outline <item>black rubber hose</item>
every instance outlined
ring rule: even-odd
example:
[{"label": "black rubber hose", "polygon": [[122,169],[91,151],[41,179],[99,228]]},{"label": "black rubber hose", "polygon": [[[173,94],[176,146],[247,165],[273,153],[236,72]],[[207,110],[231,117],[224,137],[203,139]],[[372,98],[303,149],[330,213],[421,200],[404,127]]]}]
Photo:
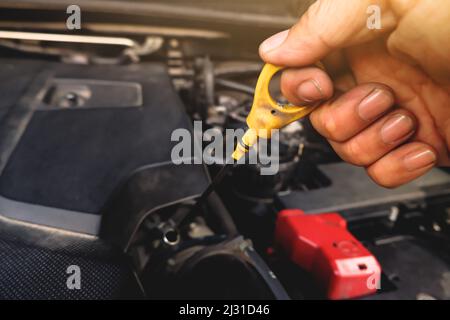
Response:
[{"label": "black rubber hose", "polygon": [[215,67],[214,71],[215,77],[228,77],[248,75],[256,74],[260,73],[263,66],[263,63],[240,62],[233,65],[219,65]]},{"label": "black rubber hose", "polygon": [[252,96],[254,95],[254,88],[250,86],[234,81],[230,80],[215,78],[215,83],[220,86],[229,89],[234,90],[248,94]]}]

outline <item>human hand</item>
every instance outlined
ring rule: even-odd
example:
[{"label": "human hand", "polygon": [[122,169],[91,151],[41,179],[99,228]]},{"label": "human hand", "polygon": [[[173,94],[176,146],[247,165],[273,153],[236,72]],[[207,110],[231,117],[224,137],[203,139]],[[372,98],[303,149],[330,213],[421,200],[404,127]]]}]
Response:
[{"label": "human hand", "polygon": [[[450,1],[446,0],[319,0],[311,6],[295,26],[268,39],[260,45],[260,54],[263,60],[272,64],[293,67],[283,72],[281,80],[282,93],[294,104],[323,102],[309,117],[316,130],[325,137],[343,160],[356,165],[365,167],[370,177],[379,184],[386,187],[395,187],[419,177],[436,165],[450,166],[450,23]],[[366,25],[368,17],[367,10],[370,5],[378,5],[381,11],[381,30],[370,30]],[[324,62],[327,72],[310,66],[319,60]]]}]

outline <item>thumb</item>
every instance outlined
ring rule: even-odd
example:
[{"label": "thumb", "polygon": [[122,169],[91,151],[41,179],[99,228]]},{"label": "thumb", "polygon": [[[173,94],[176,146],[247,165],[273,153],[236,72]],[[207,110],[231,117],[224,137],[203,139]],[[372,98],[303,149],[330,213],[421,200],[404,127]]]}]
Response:
[{"label": "thumb", "polygon": [[[327,55],[334,50],[355,44],[371,40],[395,26],[395,16],[390,10],[386,0],[317,0],[291,29],[283,31],[267,39],[260,45],[259,52],[263,60],[273,64],[285,66],[303,66],[313,64]],[[368,18],[378,18],[373,15],[378,15],[381,20],[381,29],[371,29],[367,27]]]}]

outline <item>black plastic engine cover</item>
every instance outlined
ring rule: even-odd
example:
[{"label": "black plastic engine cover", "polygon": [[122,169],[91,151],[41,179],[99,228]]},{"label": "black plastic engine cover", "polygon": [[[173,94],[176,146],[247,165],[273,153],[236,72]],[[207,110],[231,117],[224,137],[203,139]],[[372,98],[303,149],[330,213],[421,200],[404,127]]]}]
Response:
[{"label": "black plastic engine cover", "polygon": [[[173,144],[170,139],[173,130],[180,128],[191,130],[191,123],[178,96],[173,87],[164,65],[154,63],[124,66],[86,66],[36,62],[41,69],[30,76],[30,85],[24,87],[20,100],[11,103],[10,109],[22,108],[26,111],[15,115],[14,120],[20,119],[20,125],[12,126],[9,135],[15,136],[17,141],[8,155],[8,147],[0,150],[7,159],[0,177],[0,214],[19,219],[90,233],[97,233],[99,224],[92,228],[93,215],[99,215],[115,189],[124,182],[135,171],[144,166],[161,167],[169,163]],[[63,209],[65,216],[56,218],[45,217],[31,207],[21,208],[23,203],[40,207]],[[207,176],[203,170],[197,170],[199,190],[207,184]],[[196,188],[187,187],[183,192],[178,192],[176,196],[184,198],[196,195]],[[84,217],[89,227],[84,230],[84,226],[68,217],[72,213]],[[24,61],[3,59],[0,63],[17,69]],[[190,166],[177,171],[178,178],[183,180],[183,171],[192,174]],[[0,86],[0,96],[7,95],[8,86]],[[6,115],[0,125],[4,129],[11,118]],[[22,73],[18,70],[11,77],[20,77]],[[165,186],[167,193],[171,186]],[[172,188],[180,187],[176,183]],[[15,135],[10,134],[15,130]]]}]

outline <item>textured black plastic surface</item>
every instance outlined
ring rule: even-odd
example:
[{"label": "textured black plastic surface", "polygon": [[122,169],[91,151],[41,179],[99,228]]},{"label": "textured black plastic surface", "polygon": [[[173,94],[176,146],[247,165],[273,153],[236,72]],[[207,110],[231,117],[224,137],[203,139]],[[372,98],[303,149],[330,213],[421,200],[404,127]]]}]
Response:
[{"label": "textured black plastic surface", "polygon": [[[392,242],[376,246],[369,246],[370,251],[374,254],[382,266],[384,274],[387,274],[396,287],[395,289],[375,296],[368,297],[365,299],[378,300],[389,300],[406,299],[410,300],[419,299],[421,295],[427,295],[440,300],[446,300],[450,299],[450,271],[448,262],[430,247],[425,246],[424,242],[417,239],[411,238]],[[383,289],[383,281],[381,285]]]},{"label": "textured black plastic surface", "polygon": [[[60,64],[51,64],[47,66],[57,78],[67,78],[127,81],[141,84],[143,93],[143,107],[126,108],[74,109],[43,111],[36,111],[9,160],[0,178],[0,195],[15,200],[45,206],[81,212],[98,214],[113,190],[137,168],[170,160],[172,144],[170,138],[172,131],[178,128],[189,128],[190,124],[182,105],[173,89],[164,66],[157,64],[134,66],[68,66]],[[45,82],[41,85],[45,91]]]},{"label": "textured black plastic surface", "polygon": [[33,79],[45,64],[44,62],[30,61],[21,61],[8,59],[1,62],[0,85],[0,124],[3,119],[14,106],[24,93]]},{"label": "textured black plastic surface", "polygon": [[[95,299],[136,298],[143,297],[131,268],[126,259],[122,254],[101,240],[90,237],[81,237],[76,235],[49,229],[42,229],[27,225],[20,224],[0,217],[0,299]],[[74,265],[80,268],[81,289],[68,289],[67,280],[70,275],[67,271],[68,267]]]}]

